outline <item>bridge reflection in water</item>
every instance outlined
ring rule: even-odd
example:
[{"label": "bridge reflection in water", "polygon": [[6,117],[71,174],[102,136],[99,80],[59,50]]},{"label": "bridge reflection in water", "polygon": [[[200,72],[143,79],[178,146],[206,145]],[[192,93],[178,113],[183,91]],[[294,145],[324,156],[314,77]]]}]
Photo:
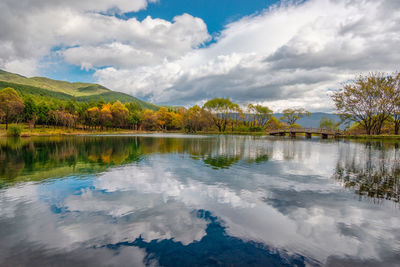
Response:
[{"label": "bridge reflection in water", "polygon": [[269,131],[269,134],[273,136],[284,136],[288,134],[291,137],[296,137],[296,134],[305,134],[306,139],[307,138],[311,138],[313,134],[316,135],[321,135],[322,140],[323,139],[327,139],[329,137],[339,137],[341,134],[340,130],[334,130],[319,128],[285,128],[287,129],[282,129]]}]

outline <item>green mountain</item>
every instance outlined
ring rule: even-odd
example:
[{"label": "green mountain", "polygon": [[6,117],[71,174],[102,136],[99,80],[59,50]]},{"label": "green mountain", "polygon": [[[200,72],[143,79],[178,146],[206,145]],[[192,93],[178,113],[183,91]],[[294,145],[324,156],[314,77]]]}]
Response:
[{"label": "green mountain", "polygon": [[29,78],[16,74],[0,70],[0,89],[7,87],[11,87],[18,91],[23,95],[28,95],[35,99],[42,98],[52,98],[60,100],[69,100],[76,99],[77,101],[88,102],[93,101],[97,102],[98,100],[103,99],[107,102],[112,101],[116,101],[118,100],[124,103],[129,102],[137,102],[144,108],[155,110],[159,110],[159,107],[153,104],[137,99],[137,98],[127,94],[113,91],[99,84],[74,82],[75,83],[64,81],[54,80],[43,77],[35,77]]}]

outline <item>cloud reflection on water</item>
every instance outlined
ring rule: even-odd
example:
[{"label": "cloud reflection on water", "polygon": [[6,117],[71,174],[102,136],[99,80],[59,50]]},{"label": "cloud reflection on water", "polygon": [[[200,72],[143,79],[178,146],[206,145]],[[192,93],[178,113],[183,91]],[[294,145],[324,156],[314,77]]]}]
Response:
[{"label": "cloud reflection on water", "polygon": [[[91,251],[92,247],[105,249],[104,245],[139,240],[149,243],[153,240],[172,240],[186,246],[200,241],[206,237],[209,221],[196,215],[195,210],[207,210],[223,224],[227,235],[248,242],[259,242],[269,248],[291,255],[303,255],[310,264],[347,262],[392,264],[399,260],[400,236],[398,229],[400,222],[399,209],[390,201],[381,201],[378,205],[368,200],[358,201],[358,197],[331,177],[339,164],[345,163],[357,156],[358,161],[351,161],[353,165],[363,169],[364,155],[372,153],[371,161],[376,171],[382,162],[389,166],[395,166],[393,148],[365,150],[366,145],[355,143],[268,139],[247,137],[219,137],[206,142],[201,139],[174,142],[183,144],[183,148],[167,149],[159,144],[141,140],[143,146],[151,146],[156,153],[148,154],[138,162],[117,165],[93,176],[86,177],[87,181],[76,184],[76,177],[71,176],[63,180],[55,180],[49,183],[34,183],[30,182],[4,188],[0,193],[0,235],[2,239],[0,261],[16,257],[33,246],[47,255],[76,255],[80,249],[87,249],[95,256],[98,252]],[[214,158],[220,156],[238,158],[235,162],[223,168],[210,166],[203,158]],[[137,248],[135,259],[143,263],[149,252]],[[115,260],[120,259],[127,248],[121,248],[118,255],[114,255]],[[256,161],[260,156],[265,160]]]}]

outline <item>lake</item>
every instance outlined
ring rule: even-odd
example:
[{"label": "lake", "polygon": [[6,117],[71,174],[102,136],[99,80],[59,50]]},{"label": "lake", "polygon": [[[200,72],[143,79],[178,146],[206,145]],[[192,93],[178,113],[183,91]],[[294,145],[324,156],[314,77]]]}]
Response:
[{"label": "lake", "polygon": [[113,136],[42,137],[14,139],[0,138],[0,266],[45,266],[52,265],[75,266],[396,266],[400,265],[400,155],[399,144],[392,142],[360,142],[337,140],[242,136],[212,136],[168,134]]}]

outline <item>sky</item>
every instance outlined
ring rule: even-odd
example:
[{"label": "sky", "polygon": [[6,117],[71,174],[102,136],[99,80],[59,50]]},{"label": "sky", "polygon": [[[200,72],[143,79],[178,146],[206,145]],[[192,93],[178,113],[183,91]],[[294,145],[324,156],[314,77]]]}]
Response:
[{"label": "sky", "polygon": [[277,112],[289,107],[303,107],[311,111],[330,111],[334,109],[330,95],[356,76],[378,71],[390,73],[400,70],[400,0],[305,0],[301,1],[255,0],[246,1],[238,0],[84,0],[1,0],[0,5],[0,69],[30,77],[39,76],[71,81],[97,82],[115,91],[120,91],[157,104],[184,105],[202,104],[213,97],[228,97],[240,104],[255,103],[267,105]]}]

